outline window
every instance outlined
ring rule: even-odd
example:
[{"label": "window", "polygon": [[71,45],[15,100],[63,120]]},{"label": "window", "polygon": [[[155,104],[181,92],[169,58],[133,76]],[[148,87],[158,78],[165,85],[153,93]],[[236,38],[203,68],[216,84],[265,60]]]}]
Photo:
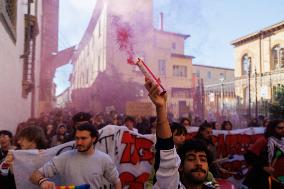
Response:
[{"label": "window", "polygon": [[101,21],[99,21],[98,30],[98,36],[100,39],[101,33]]},{"label": "window", "polygon": [[200,77],[200,71],[198,69],[196,72],[196,77]]},{"label": "window", "polygon": [[98,56],[98,73],[100,70],[100,56]]},{"label": "window", "polygon": [[212,76],[210,71],[208,71],[207,74],[207,79],[211,79]]},{"label": "window", "polygon": [[280,51],[280,67],[283,68],[284,66],[284,48],[281,48]]},{"label": "window", "polygon": [[96,72],[95,64],[94,63],[90,64],[92,65],[92,74],[91,74],[92,76],[93,78]]},{"label": "window", "polygon": [[172,44],[172,49],[176,49],[176,43],[174,41]]},{"label": "window", "polygon": [[172,92],[171,96],[175,98],[190,98],[192,93],[191,89],[187,88],[172,88],[171,92]]},{"label": "window", "polygon": [[166,61],[164,60],[158,60],[159,72],[160,75],[166,75]]},{"label": "window", "polygon": [[86,69],[86,80],[85,81],[87,85],[89,81],[89,69]]},{"label": "window", "polygon": [[80,87],[82,87],[84,82],[84,77],[83,79],[84,76],[81,72],[80,76],[81,74],[80,81]]},{"label": "window", "polygon": [[88,45],[86,51],[87,49],[87,56],[89,59],[90,49],[90,45]]},{"label": "window", "polygon": [[95,49],[95,40],[93,36],[91,42],[92,49]]},{"label": "window", "polygon": [[278,56],[280,48],[279,44],[278,46],[277,44],[272,50],[272,55],[271,53],[272,57],[272,68],[273,70],[277,68],[278,62]]},{"label": "window", "polygon": [[246,54],[245,54],[242,59],[242,69],[241,67],[242,71],[242,75],[248,75],[248,71],[250,70],[251,66],[251,57],[250,57]]},{"label": "window", "polygon": [[0,19],[1,21],[3,20],[3,22],[2,23],[7,30],[14,41],[16,41],[16,29],[17,5],[17,0],[0,0],[0,16],[2,19]]},{"label": "window", "polygon": [[185,66],[174,65],[173,68],[173,76],[182,77],[187,77],[187,67]]},{"label": "window", "polygon": [[283,46],[281,49],[280,45],[277,45],[273,47],[272,50],[271,57],[272,55],[272,70],[282,68],[284,67],[284,50]]},{"label": "window", "polygon": [[220,78],[224,78],[225,81],[226,78],[224,73],[220,73]]}]

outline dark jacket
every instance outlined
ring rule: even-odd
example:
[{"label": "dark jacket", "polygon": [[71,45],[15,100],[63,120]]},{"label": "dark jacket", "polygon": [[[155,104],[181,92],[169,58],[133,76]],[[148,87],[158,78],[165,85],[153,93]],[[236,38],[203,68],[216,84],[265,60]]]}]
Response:
[{"label": "dark jacket", "polygon": [[[9,171],[9,174],[6,176],[2,176],[4,175],[0,174],[0,188],[3,189],[16,189],[15,181],[14,178],[13,173],[12,175]],[[0,163],[5,160],[5,158],[7,155],[8,151],[3,151],[0,147]]]}]

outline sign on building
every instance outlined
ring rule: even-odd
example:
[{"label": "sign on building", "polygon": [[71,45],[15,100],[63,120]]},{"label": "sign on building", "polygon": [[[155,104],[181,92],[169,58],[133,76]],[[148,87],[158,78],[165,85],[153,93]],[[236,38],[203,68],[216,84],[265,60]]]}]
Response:
[{"label": "sign on building", "polygon": [[152,104],[153,103],[146,102],[130,101],[129,100],[126,104],[126,112],[125,110],[126,115],[137,116],[153,116],[155,115],[154,108]]}]

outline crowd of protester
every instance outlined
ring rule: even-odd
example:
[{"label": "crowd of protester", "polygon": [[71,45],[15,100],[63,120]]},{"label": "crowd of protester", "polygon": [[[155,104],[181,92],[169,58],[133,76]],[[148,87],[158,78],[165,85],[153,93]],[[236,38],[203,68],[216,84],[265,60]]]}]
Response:
[{"label": "crowd of protester", "polygon": [[[77,112],[72,109],[55,109],[54,111],[47,113],[42,113],[39,118],[31,118],[24,122],[18,124],[13,142],[14,146],[18,146],[18,136],[21,130],[26,127],[31,126],[36,126],[40,127],[43,131],[46,139],[47,139],[46,143],[47,147],[52,147],[63,143],[70,140],[70,135],[75,131],[73,126],[74,122],[72,118]],[[131,116],[122,114],[115,111],[111,111],[110,113],[99,113],[95,114],[92,112],[88,112],[89,119],[96,128],[100,129],[109,124],[114,125],[120,126],[124,125],[130,129],[141,134],[148,134],[155,133],[156,121],[156,116],[149,117],[141,116]],[[204,123],[200,118],[196,117],[191,121],[190,116],[186,117],[182,117],[178,119],[174,120],[170,120],[170,123],[178,123],[182,126],[189,130],[189,128],[193,126],[198,127]],[[231,130],[239,127],[234,127],[230,120],[224,120],[223,122],[213,121],[204,121],[212,126],[212,129],[219,130]],[[268,119],[262,119],[258,120],[253,117],[246,127],[266,127],[268,123]]]},{"label": "crowd of protester", "polygon": [[[157,117],[131,116],[122,114],[112,111],[107,114],[102,113],[84,112],[79,112],[69,109],[56,109],[49,113],[42,113],[39,118],[32,118],[19,124],[14,135],[8,130],[4,130],[0,131],[0,163],[4,161],[10,165],[13,159],[8,151],[12,149],[45,149],[65,143],[74,139],[76,129],[75,128],[76,124],[88,122],[92,124],[97,130],[109,125],[123,126],[134,132],[142,134],[156,134],[157,124]],[[205,145],[210,153],[210,162],[216,162],[216,146],[212,140],[212,130],[226,130],[228,131],[236,129],[230,120],[224,120],[223,122],[213,121],[203,121],[197,117],[193,120],[189,117],[183,117],[177,120],[170,120],[170,126],[174,144],[176,149],[180,149],[186,141],[186,136],[192,126],[198,126],[198,133],[192,139],[202,141]],[[284,146],[282,138],[283,137],[283,127],[284,122],[280,120],[277,122],[268,120],[263,117],[259,120],[254,118],[248,123],[247,127],[265,127],[266,131],[262,142],[256,141],[257,147],[252,146],[244,156],[251,168],[252,172],[257,172],[265,180],[275,170],[267,165],[268,161],[267,149],[268,138],[272,136],[278,138],[282,147]],[[16,188],[13,176],[12,167],[7,175],[0,174],[0,180],[1,188],[5,189],[7,188],[11,189]],[[218,167],[216,163],[210,163],[207,181],[213,181],[220,176],[220,171],[225,171]],[[249,174],[244,183],[251,188],[267,188],[268,182],[256,185],[252,184],[257,178],[250,176],[253,174]],[[278,132],[272,129],[277,129],[279,126],[282,130]],[[277,184],[276,188],[283,187]],[[262,157],[262,161],[257,160]]]}]

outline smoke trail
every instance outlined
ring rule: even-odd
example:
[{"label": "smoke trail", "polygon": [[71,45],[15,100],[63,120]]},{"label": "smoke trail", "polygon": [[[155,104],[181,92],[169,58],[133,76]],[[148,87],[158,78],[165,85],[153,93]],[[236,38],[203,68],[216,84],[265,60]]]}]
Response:
[{"label": "smoke trail", "polygon": [[115,27],[116,41],[119,46],[119,49],[126,52],[128,56],[127,61],[130,64],[134,64],[133,58],[135,53],[134,54],[133,45],[133,38],[134,36],[133,31],[129,23],[121,21],[121,18],[117,16],[113,16],[112,19],[112,25]]}]

